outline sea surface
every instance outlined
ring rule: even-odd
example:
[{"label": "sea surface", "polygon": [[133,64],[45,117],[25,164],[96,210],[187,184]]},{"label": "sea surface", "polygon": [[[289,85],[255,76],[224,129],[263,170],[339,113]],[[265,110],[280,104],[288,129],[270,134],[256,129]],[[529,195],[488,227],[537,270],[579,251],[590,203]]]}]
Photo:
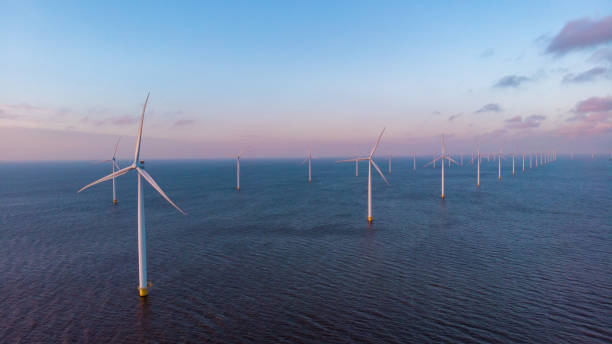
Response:
[{"label": "sea surface", "polygon": [[331,159],[313,159],[313,183],[307,183],[307,167],[297,159],[273,160],[241,159],[241,192],[235,191],[235,164],[233,160],[181,161],[147,160],[146,169],[170,197],[189,214],[183,217],[148,185],[145,192],[149,278],[153,285],[146,299],[138,297],[136,176],[133,172],[117,179],[118,204],[113,207],[110,181],[77,194],[77,189],[109,173],[110,166],[86,162],[0,163],[0,343],[70,342],[112,343],[166,342],[253,343],[414,343],[437,342],[516,343],[612,343],[612,160],[560,156],[557,162],[522,172],[517,161],[517,173],[512,177],[511,160],[504,160],[502,181],[497,181],[497,162],[483,162],[480,189],[476,188],[475,166],[468,164],[446,168],[446,200],[440,199],[440,168],[423,168],[425,157],[420,158],[415,172],[410,158],[394,158],[390,176],[385,158],[376,159],[391,183],[390,187],[374,175],[373,208],[374,224],[367,224],[367,165],[361,162],[358,178],[353,163],[340,164]]}]

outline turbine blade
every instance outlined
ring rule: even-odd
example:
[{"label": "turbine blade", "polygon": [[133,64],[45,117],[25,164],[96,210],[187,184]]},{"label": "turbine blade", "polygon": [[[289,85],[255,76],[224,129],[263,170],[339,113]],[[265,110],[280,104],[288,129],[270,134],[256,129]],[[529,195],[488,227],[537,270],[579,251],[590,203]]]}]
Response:
[{"label": "turbine blade", "polygon": [[80,189],[77,193],[79,193],[84,190],[94,185],[120,176],[126,173],[135,168],[133,165],[128,167],[127,167],[116,172],[110,174],[91,183]]},{"label": "turbine blade", "polygon": [[117,151],[119,143],[121,139],[121,137],[119,137],[116,143],[114,152],[113,157],[114,158],[115,158]]},{"label": "turbine blade", "polygon": [[137,134],[137,139],[135,151],[135,158],[134,163],[137,164],[139,163],[140,149],[142,133],[143,124],[145,112],[149,97],[150,93],[147,93],[147,95],[143,108],[140,121],[139,128]]},{"label": "turbine blade", "polygon": [[137,167],[136,168],[137,170],[140,175],[157,191],[173,206],[181,213],[184,215],[187,215],[184,211],[177,206],[164,192],[158,185],[150,175],[144,170]]},{"label": "turbine blade", "polygon": [[426,167],[434,163],[435,162],[440,160],[442,158],[440,157],[437,158],[431,161],[422,167]]},{"label": "turbine blade", "polygon": [[337,163],[346,162],[350,162],[361,161],[370,160],[367,158],[352,158],[354,159],[340,160],[335,162]]},{"label": "turbine blade", "polygon": [[376,150],[379,143],[383,135],[386,128],[387,127],[384,127],[380,134],[376,143],[371,152],[369,156],[369,158],[372,158],[373,155]]},{"label": "turbine blade", "polygon": [[386,183],[387,185],[391,185],[389,183],[378,166],[374,161],[373,159],[371,162],[380,175]]},{"label": "turbine blade", "polygon": [[459,163],[453,159],[449,157],[447,157],[445,158],[458,165],[459,165]]},{"label": "turbine blade", "polygon": [[117,161],[113,161],[114,166],[119,170],[121,169],[119,166],[116,162]]}]

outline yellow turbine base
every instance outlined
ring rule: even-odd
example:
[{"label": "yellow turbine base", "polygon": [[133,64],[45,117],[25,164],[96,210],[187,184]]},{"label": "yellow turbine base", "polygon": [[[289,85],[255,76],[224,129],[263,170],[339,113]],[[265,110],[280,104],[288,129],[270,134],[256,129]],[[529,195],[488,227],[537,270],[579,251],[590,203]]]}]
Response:
[{"label": "yellow turbine base", "polygon": [[140,297],[146,297],[148,294],[148,289],[146,288],[140,288],[139,286],[138,290],[139,288],[139,293]]},{"label": "yellow turbine base", "polygon": [[478,182],[477,187],[480,187],[480,184]]},{"label": "yellow turbine base", "polygon": [[113,200],[113,204],[116,205],[117,204],[117,200]]},{"label": "yellow turbine base", "polygon": [[372,223],[373,219],[372,217],[368,217],[368,223]]},{"label": "yellow turbine base", "polygon": [[443,195],[442,193],[441,198],[444,199],[445,197],[444,193]]},{"label": "yellow turbine base", "polygon": [[238,185],[237,190],[238,191],[240,191],[240,187]]}]

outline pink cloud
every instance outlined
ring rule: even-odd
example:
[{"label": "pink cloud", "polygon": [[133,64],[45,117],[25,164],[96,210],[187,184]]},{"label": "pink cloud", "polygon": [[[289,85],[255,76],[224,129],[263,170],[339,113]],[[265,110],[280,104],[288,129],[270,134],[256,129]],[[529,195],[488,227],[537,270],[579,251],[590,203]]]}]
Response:
[{"label": "pink cloud", "polygon": [[568,22],[556,36],[552,40],[546,50],[547,53],[562,55],[570,51],[589,47],[612,41],[612,16],[608,16],[600,20],[580,19]]},{"label": "pink cloud", "polygon": [[505,120],[507,128],[512,129],[523,129],[534,128],[539,127],[541,123],[547,117],[540,115],[531,115],[523,119],[522,116],[516,116]]},{"label": "pink cloud", "polygon": [[612,95],[605,97],[592,97],[577,103],[574,110],[575,115],[567,119],[570,124],[560,128],[559,132],[565,135],[574,136],[588,134],[604,134],[612,131]]},{"label": "pink cloud", "polygon": [[607,97],[592,97],[582,101],[578,102],[576,106],[575,112],[580,113],[599,112],[608,111],[612,110],[612,95]]}]

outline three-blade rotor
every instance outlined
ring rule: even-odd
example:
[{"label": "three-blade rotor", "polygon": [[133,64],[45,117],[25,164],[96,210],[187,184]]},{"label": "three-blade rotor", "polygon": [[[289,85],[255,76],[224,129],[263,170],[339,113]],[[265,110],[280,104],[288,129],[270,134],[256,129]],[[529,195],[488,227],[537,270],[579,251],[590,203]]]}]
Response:
[{"label": "three-blade rotor", "polygon": [[[94,185],[116,178],[125,174],[132,170],[136,170],[138,174],[146,180],[154,189],[182,214],[185,215],[187,214],[175,204],[165,193],[148,173],[144,169],[139,160],[140,156],[140,149],[144,116],[149,97],[149,94],[147,94],[142,113],[138,131],[137,138],[135,155],[135,159],[131,166],[126,167],[99,179],[85,186],[78,191],[78,193]],[[119,141],[118,141],[115,149],[115,153],[113,156],[113,161],[114,161],[117,148]],[[118,169],[120,167],[115,164]]]},{"label": "three-blade rotor", "polygon": [[373,156],[379,144],[384,133],[386,128],[385,129],[384,127],[379,136],[368,157],[359,157],[351,159],[342,160],[336,161],[337,163],[346,162],[347,162],[370,161],[387,185],[390,185],[388,181],[384,175],[383,174],[381,170],[375,162],[373,158]]}]

